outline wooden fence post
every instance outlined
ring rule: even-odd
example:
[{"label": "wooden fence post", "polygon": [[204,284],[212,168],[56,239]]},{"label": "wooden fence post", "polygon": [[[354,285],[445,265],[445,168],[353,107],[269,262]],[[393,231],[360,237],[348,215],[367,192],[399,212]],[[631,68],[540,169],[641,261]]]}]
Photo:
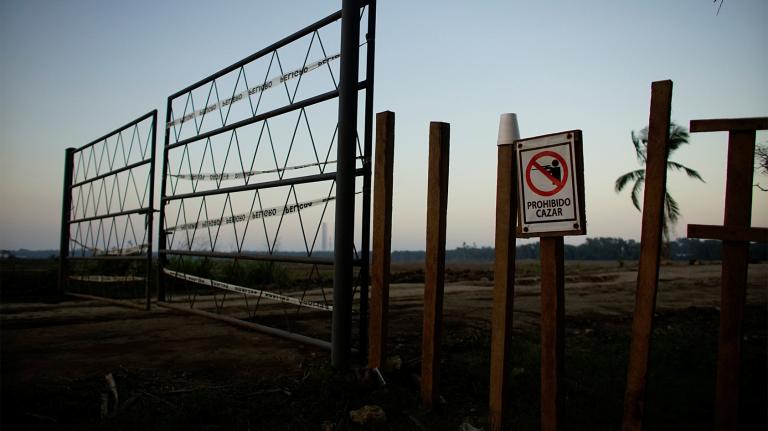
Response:
[{"label": "wooden fence post", "polygon": [[508,378],[507,365],[512,332],[513,318],[516,236],[517,198],[516,167],[514,141],[520,137],[515,114],[503,114],[500,121],[497,162],[497,191],[496,200],[494,288],[493,295],[490,372],[489,421],[491,431],[500,431],[503,426],[506,392],[508,388]]},{"label": "wooden fence post", "polygon": [[667,165],[672,92],[672,80],[652,82],[651,106],[649,120],[645,184],[642,218],[641,251],[639,263],[636,296],[627,380],[624,402],[623,431],[641,430],[643,425],[644,404],[650,345],[658,283],[660,251],[661,252]]},{"label": "wooden fence post", "polygon": [[562,383],[564,352],[564,243],[562,235],[555,237],[542,237],[540,244],[541,274],[541,425],[541,431],[555,431],[561,428],[561,421],[563,402]]},{"label": "wooden fence post", "polygon": [[394,141],[395,113],[388,111],[376,114],[376,138],[374,175],[373,229],[372,238],[371,289],[369,339],[369,368],[381,368],[386,354],[386,346],[388,317],[391,247],[392,213]]},{"label": "wooden fence post", "polygon": [[429,134],[429,164],[428,183],[426,252],[422,354],[421,391],[422,401],[425,408],[431,409],[439,400],[440,345],[442,334],[442,318],[444,283],[446,226],[446,221],[448,190],[450,125],[446,123],[431,122]]}]

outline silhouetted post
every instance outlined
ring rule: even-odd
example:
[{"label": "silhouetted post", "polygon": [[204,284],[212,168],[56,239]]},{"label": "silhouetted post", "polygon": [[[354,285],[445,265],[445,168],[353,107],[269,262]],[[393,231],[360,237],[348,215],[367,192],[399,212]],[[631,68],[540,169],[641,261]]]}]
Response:
[{"label": "silhouetted post", "polygon": [[[362,263],[359,274],[360,291],[359,318],[359,351],[365,353],[369,352],[369,343],[370,339],[369,330],[370,317],[369,308],[370,263],[371,233],[371,167],[373,139],[373,109],[374,91],[375,51],[376,0],[369,0],[367,4],[368,10],[368,27],[365,35],[366,55],[366,83],[363,145],[364,143],[364,157],[363,166],[367,173],[363,178],[361,241],[360,259]],[[364,356],[361,360],[365,360]]]},{"label": "silhouetted post", "polygon": [[340,65],[337,158],[336,195],[334,246],[334,274],[332,328],[332,365],[336,368],[346,367],[349,362],[351,346],[354,232],[355,206],[355,173],[358,100],[357,94],[359,51],[359,2],[354,0],[342,0],[341,34],[341,54]]},{"label": "silhouetted post", "polygon": [[[147,256],[145,272],[145,284],[146,310],[150,310],[151,306],[151,282],[153,274],[152,262],[153,244],[154,205],[154,187],[150,187],[149,194],[149,210],[145,216],[146,229],[147,235]],[[149,178],[154,180],[155,171],[156,149],[157,121],[157,116],[158,112],[156,109],[152,111],[151,145],[150,150],[151,159],[150,163]],[[154,181],[150,182],[154,185]]]},{"label": "silhouetted post", "polygon": [[424,408],[431,409],[439,400],[440,345],[442,336],[442,317],[444,284],[446,225],[448,190],[450,125],[446,123],[431,122],[429,134],[429,162],[427,208],[426,262],[425,269],[424,310],[422,352],[421,393]]},{"label": "silhouetted post", "polygon": [[69,222],[71,219],[71,209],[72,189],[74,165],[74,158],[75,148],[70,147],[65,150],[65,161],[63,181],[62,208],[59,261],[59,276],[58,289],[60,293],[64,293],[67,280],[67,259],[69,255],[70,229]]},{"label": "silhouetted post", "polygon": [[688,225],[688,237],[722,239],[721,305],[715,408],[714,429],[721,431],[738,429],[739,394],[741,350],[743,331],[743,321],[749,258],[749,241],[766,241],[768,237],[768,228],[751,228],[751,211],[753,182],[753,168],[756,130],[768,130],[768,118],[746,118],[722,120],[695,120],[690,123],[691,132],[729,131],[724,223],[724,227],[696,225]]},{"label": "silhouetted post", "polygon": [[[168,264],[168,255],[164,253],[168,249],[167,232],[165,229],[167,220],[165,214],[166,206],[168,203],[165,199],[167,196],[167,185],[169,181],[169,152],[170,130],[166,129],[164,137],[162,165],[161,180],[161,197],[159,201],[159,214],[158,251],[158,262],[156,280],[158,290],[157,295],[158,302],[166,302],[166,286],[164,269]],[[164,124],[168,125],[171,120],[172,104],[172,100],[169,96],[167,100],[166,111],[166,119]]]},{"label": "silhouetted post", "polygon": [[373,218],[371,278],[370,324],[369,331],[370,336],[368,360],[370,368],[381,368],[386,354],[386,346],[388,318],[390,271],[391,249],[393,175],[395,114],[389,111],[376,114],[376,136],[374,177]]},{"label": "silhouetted post", "polygon": [[520,138],[516,114],[502,114],[500,121],[498,138],[496,211],[495,232],[495,268],[492,310],[489,413],[490,430],[499,431],[503,426],[503,415],[505,404],[505,393],[509,386],[507,370],[513,323],[514,284],[515,268],[516,236],[515,227],[518,201],[517,197],[516,168],[514,141]]},{"label": "silhouetted post", "polygon": [[541,276],[541,430],[546,431],[554,431],[561,428],[561,423],[563,400],[562,383],[564,352],[564,243],[562,235],[554,237],[542,237],[540,244]]},{"label": "silhouetted post", "polygon": [[624,407],[623,427],[625,431],[642,429],[649,354],[658,283],[660,252],[661,252],[665,194],[672,92],[672,80],[652,82],[652,88],[648,135],[645,184],[642,218],[641,245],[638,273],[636,296]]}]

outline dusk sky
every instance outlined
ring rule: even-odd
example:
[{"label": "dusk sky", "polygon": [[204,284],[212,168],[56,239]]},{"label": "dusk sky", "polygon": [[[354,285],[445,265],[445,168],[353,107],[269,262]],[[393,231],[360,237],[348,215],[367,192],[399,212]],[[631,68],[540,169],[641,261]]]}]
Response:
[{"label": "dusk sky", "polygon": [[[393,249],[423,249],[425,240],[427,141],[430,120],[451,123],[450,184],[447,245],[450,249],[464,243],[492,246],[495,207],[496,141],[500,113],[517,112],[522,137],[576,129],[583,130],[588,235],[640,238],[640,214],[632,205],[627,191],[617,196],[613,183],[620,174],[638,168],[629,134],[647,125],[652,80],[674,80],[672,120],[687,127],[691,119],[768,116],[768,2],[761,0],[725,1],[717,15],[719,3],[705,0],[593,1],[432,1],[378,0],[375,112],[390,110],[396,113]],[[200,79],[341,8],[341,1],[252,2],[154,1],[137,0],[132,2],[5,0],[0,5],[0,248],[58,249],[64,152],[66,147],[78,147],[151,110],[157,108],[162,122],[167,96]],[[683,214],[673,236],[685,236],[685,224],[722,224],[727,137],[725,133],[691,134],[690,144],[675,153],[673,159],[697,170],[707,183],[692,180],[679,173],[669,174],[668,187],[679,203]],[[768,227],[768,193],[754,190],[752,225]],[[768,143],[768,133],[758,132],[758,144]],[[755,181],[768,186],[768,177],[755,176]],[[568,243],[579,243],[582,237],[567,238]]]}]

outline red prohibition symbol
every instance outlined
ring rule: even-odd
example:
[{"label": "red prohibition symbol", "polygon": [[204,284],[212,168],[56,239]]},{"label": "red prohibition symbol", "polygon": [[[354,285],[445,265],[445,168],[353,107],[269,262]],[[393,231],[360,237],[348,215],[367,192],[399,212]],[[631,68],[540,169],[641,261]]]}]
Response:
[{"label": "red prohibition symbol", "polygon": [[[525,174],[525,179],[528,186],[533,192],[541,196],[551,196],[562,190],[567,182],[569,174],[567,164],[561,155],[552,151],[542,151],[534,156],[528,163]],[[534,168],[541,174],[551,181],[554,188],[550,190],[543,190],[535,185],[531,179],[531,175]],[[543,165],[538,161],[543,157],[548,157],[554,158],[550,165]]]}]

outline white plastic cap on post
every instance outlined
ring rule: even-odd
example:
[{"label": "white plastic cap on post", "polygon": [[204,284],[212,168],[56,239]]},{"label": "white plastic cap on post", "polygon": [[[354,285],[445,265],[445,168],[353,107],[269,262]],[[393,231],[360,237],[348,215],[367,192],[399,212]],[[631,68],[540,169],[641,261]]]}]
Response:
[{"label": "white plastic cap on post", "polygon": [[520,139],[519,130],[516,113],[503,113],[500,117],[497,145],[499,146],[504,145],[510,145],[514,143],[514,141]]}]

